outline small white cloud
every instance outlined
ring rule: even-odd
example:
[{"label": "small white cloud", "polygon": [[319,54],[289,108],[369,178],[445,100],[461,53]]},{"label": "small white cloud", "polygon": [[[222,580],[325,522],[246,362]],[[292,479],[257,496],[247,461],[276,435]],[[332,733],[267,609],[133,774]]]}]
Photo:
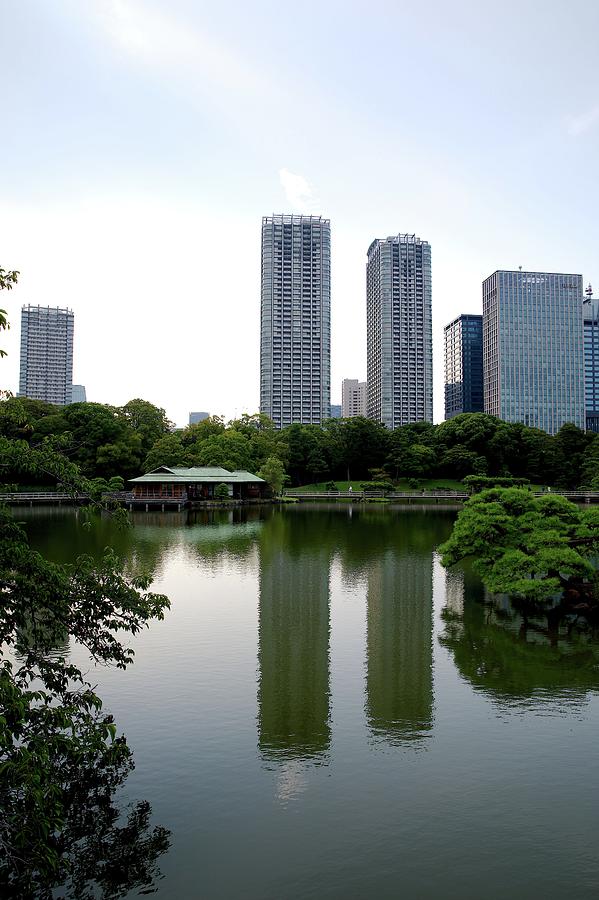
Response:
[{"label": "small white cloud", "polygon": [[574,136],[579,136],[587,132],[599,123],[599,103],[585,112],[577,116],[572,116],[568,117],[568,132]]},{"label": "small white cloud", "polygon": [[285,168],[279,169],[279,177],[288,202],[293,209],[302,212],[308,213],[315,212],[318,203],[318,199],[314,188],[308,180],[301,175],[295,174]]}]

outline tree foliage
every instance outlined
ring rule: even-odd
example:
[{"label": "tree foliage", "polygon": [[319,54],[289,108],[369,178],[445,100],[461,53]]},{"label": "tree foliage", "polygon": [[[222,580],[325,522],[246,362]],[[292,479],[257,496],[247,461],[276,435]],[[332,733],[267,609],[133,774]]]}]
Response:
[{"label": "tree foliage", "polygon": [[[25,533],[6,508],[0,508],[0,583],[3,601],[0,607],[0,643],[3,647],[0,671],[0,885],[16,896],[50,897],[51,886],[73,878],[83,878],[81,844],[86,845],[88,863],[103,847],[117,847],[118,811],[112,807],[112,795],[132,764],[130,751],[82,672],[54,650],[72,638],[87,649],[94,662],[126,668],[133,660],[133,650],[123,643],[123,634],[136,635],[152,618],[162,618],[168,605],[167,597],[148,591],[148,576],[124,578],[120,561],[109,549],[98,562],[88,556],[79,557],[73,565],[61,566],[50,563],[30,548]],[[24,442],[5,442],[2,451],[11,453],[13,465],[29,471],[40,466],[51,470],[74,490],[87,487],[74,466],[48,448],[33,450]],[[138,854],[140,885],[151,881],[156,853],[169,843],[164,829],[149,831],[147,805],[132,810],[128,830],[138,831],[138,845],[121,849],[132,857]],[[88,864],[86,877],[96,877]],[[83,889],[71,896],[85,897]]]},{"label": "tree foliage", "polygon": [[274,495],[278,496],[281,492],[287,477],[285,474],[284,467],[280,459],[276,457],[269,457],[264,463],[261,469],[257,474],[266,481]]},{"label": "tree foliage", "polygon": [[[124,576],[121,561],[108,549],[99,560],[81,555],[72,565],[56,565],[31,549],[26,534],[6,507],[0,505],[0,828],[0,893],[3,897],[52,899],[61,884],[61,896],[80,899],[121,897],[134,888],[149,889],[158,875],[156,860],[169,847],[169,832],[150,824],[151,808],[144,802],[131,805],[124,817],[113,797],[133,765],[131,751],[80,668],[69,661],[66,651],[71,638],[87,650],[92,662],[126,668],[134,657],[123,637],[136,635],[153,618],[161,619],[168,604],[167,597],[149,591],[149,575]],[[9,400],[2,406],[0,448],[3,477],[9,471],[24,479],[49,478],[74,492],[88,492],[90,485],[76,465],[60,452],[61,439],[55,432],[32,446],[28,417],[32,404]],[[0,269],[0,289],[12,286],[17,279]],[[56,414],[37,406],[39,416]]]},{"label": "tree foliage", "polygon": [[470,556],[474,559],[474,566],[489,590],[541,602],[549,600],[554,595],[565,591],[572,601],[592,602],[592,579],[595,569],[591,558],[599,551],[599,509],[582,509],[562,497],[550,494],[537,498],[522,488],[497,488],[483,491],[469,499],[458,516],[450,539],[440,547],[443,565],[451,566]]}]

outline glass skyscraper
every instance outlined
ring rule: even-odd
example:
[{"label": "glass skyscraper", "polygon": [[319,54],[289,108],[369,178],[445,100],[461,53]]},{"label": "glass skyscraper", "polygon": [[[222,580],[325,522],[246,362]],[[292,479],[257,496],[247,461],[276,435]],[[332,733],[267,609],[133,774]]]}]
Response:
[{"label": "glass skyscraper", "polygon": [[599,432],[599,298],[592,298],[592,290],[589,285],[586,299],[583,304],[584,316],[584,339],[585,373],[586,419],[586,429],[595,432]]},{"label": "glass skyscraper", "polygon": [[466,412],[482,412],[484,408],[483,385],[482,315],[463,314],[459,316],[444,328],[445,394],[445,420],[449,419],[456,415]]},{"label": "glass skyscraper", "polygon": [[21,322],[20,367],[19,395],[59,405],[70,404],[72,399],[73,346],[74,316],[73,310],[29,305],[22,307]]},{"label": "glass skyscraper", "polygon": [[260,375],[260,410],[271,418],[279,428],[295,423],[320,424],[330,417],[330,220],[317,216],[289,215],[275,215],[262,218],[261,321]]},{"label": "glass skyscraper", "polygon": [[564,423],[570,422],[584,429],[585,417],[582,295],[582,275],[570,274],[512,271],[497,271],[483,282],[483,335],[484,411],[511,422],[520,422],[555,434]]},{"label": "glass skyscraper", "polygon": [[418,421],[432,421],[433,410],[432,391],[431,270],[431,249],[429,244],[414,235],[400,234],[388,238],[374,240],[368,249],[367,268],[367,415],[391,429]]}]

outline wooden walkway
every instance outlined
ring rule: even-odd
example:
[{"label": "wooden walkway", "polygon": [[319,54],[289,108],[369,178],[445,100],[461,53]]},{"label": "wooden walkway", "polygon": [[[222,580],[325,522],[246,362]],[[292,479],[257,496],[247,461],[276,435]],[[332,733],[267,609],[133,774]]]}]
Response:
[{"label": "wooden walkway", "polygon": [[[284,495],[291,498],[296,498],[300,501],[330,500],[347,500],[358,501],[374,499],[386,499],[392,502],[405,501],[411,504],[415,501],[450,502],[465,502],[471,495],[466,492],[446,490],[428,491],[383,492],[379,491],[350,491],[306,492],[287,490]],[[533,496],[539,497],[551,494],[564,497],[574,502],[581,503],[599,503],[599,491],[534,491]]]}]

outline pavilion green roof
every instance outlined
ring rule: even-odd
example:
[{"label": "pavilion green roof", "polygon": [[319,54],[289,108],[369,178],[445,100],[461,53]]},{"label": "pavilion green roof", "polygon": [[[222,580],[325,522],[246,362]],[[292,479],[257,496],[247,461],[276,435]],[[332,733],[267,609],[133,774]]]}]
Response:
[{"label": "pavilion green roof", "polygon": [[264,483],[263,479],[247,471],[237,470],[232,472],[221,467],[184,467],[174,466],[170,467],[162,466],[153,471],[129,480],[132,483],[224,483],[232,484],[237,483]]}]

